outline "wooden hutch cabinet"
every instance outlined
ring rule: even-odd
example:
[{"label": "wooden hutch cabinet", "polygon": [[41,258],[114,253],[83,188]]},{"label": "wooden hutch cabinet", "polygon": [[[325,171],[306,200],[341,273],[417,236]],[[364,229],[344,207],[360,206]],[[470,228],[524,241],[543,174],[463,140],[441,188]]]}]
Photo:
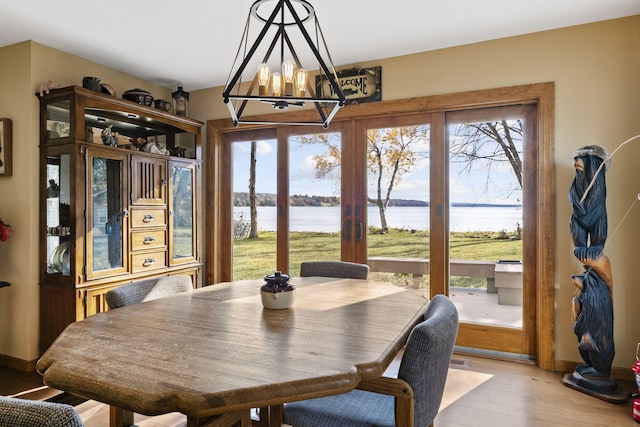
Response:
[{"label": "wooden hutch cabinet", "polygon": [[[40,349],[46,349],[68,324],[107,309],[104,295],[110,289],[133,281],[165,275],[185,274],[191,276],[195,287],[201,286],[201,226],[201,133],[202,122],[79,87],[69,87],[54,90],[40,98],[40,236]],[[155,154],[140,150],[131,142],[144,140],[179,156]],[[104,128],[112,133],[111,145],[104,145],[102,138]]]}]

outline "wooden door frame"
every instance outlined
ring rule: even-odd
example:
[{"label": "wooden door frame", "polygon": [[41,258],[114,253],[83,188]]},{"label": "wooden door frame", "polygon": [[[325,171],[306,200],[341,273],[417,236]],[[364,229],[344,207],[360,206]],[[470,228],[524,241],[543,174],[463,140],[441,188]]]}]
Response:
[{"label": "wooden door frame", "polygon": [[[538,116],[537,132],[539,144],[536,165],[537,170],[536,197],[540,212],[546,213],[536,218],[536,241],[535,272],[537,285],[535,291],[536,333],[535,350],[537,365],[546,370],[555,370],[554,347],[554,283],[555,265],[554,252],[555,230],[555,215],[554,120],[554,107],[555,87],[553,82],[543,83],[388,101],[344,106],[331,123],[358,119],[420,113],[433,113],[432,120],[439,120],[438,113],[450,111],[527,103],[536,103]],[[230,242],[223,244],[231,235],[225,223],[230,221],[228,205],[231,199],[223,180],[229,180],[230,160],[228,150],[224,150],[224,142],[235,140],[249,140],[253,131],[257,137],[264,132],[272,132],[276,128],[263,125],[247,125],[237,129],[230,118],[207,121],[206,170],[206,216],[205,241],[206,284],[214,284],[231,278]],[[312,109],[277,114],[287,114],[288,120],[303,121],[313,114]],[[442,264],[442,271],[448,274],[448,255],[444,254],[430,261]],[[437,144],[441,136],[443,145],[445,135],[432,135],[432,145]],[[430,224],[447,219],[432,216]],[[253,120],[263,120],[271,115],[253,116]],[[243,134],[237,139],[229,134]],[[442,187],[437,191],[449,191]],[[431,246],[435,248],[433,239]]]}]

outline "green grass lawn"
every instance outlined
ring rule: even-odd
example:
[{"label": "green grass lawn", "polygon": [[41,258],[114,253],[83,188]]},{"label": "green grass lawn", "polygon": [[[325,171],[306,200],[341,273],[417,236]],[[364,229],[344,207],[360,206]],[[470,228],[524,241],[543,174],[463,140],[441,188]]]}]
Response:
[{"label": "green grass lawn", "polygon": [[[495,261],[503,259],[514,260],[522,260],[522,240],[515,239],[514,236],[498,232],[457,232],[451,234],[450,257],[457,260],[486,260]],[[261,232],[258,238],[234,241],[234,280],[261,278],[275,270],[276,261],[276,232]],[[408,257],[429,257],[429,232],[412,232],[393,228],[388,234],[381,234],[372,229],[368,236],[368,256]],[[298,275],[300,263],[306,260],[340,260],[340,233],[304,232],[291,232],[290,237],[290,275]],[[394,282],[407,283],[412,279],[407,275],[391,275]],[[477,282],[460,279],[459,286],[481,286]]]}]

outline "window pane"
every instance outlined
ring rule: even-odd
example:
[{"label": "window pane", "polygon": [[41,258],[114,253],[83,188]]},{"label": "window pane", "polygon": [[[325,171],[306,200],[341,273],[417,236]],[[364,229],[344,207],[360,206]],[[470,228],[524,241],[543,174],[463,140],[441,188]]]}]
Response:
[{"label": "window pane", "polygon": [[294,136],[289,138],[290,171],[289,196],[289,275],[298,275],[301,262],[319,260],[341,260],[341,251],[341,133],[334,132]]},{"label": "window pane", "polygon": [[239,142],[233,144],[233,219],[232,228],[233,250],[233,280],[258,279],[274,272],[276,268],[277,245],[276,214],[277,174],[277,144],[275,140]]},{"label": "window pane", "polygon": [[449,125],[450,173],[449,177],[450,209],[450,294],[459,309],[461,321],[522,328],[522,230],[523,226],[522,203],[523,121],[519,119],[485,122],[472,122]]},{"label": "window pane", "polygon": [[430,126],[425,124],[411,126],[367,129],[368,181],[368,257],[372,272],[370,277],[376,280],[389,281],[402,286],[409,286],[422,295],[429,296],[428,276],[429,268],[429,213]]},{"label": "window pane", "polygon": [[92,229],[93,265],[92,271],[97,271],[123,267],[123,243],[122,239],[123,233],[122,214],[123,210],[122,189],[122,160],[117,160],[97,157],[93,157],[92,168],[92,186],[91,190],[93,219]]}]

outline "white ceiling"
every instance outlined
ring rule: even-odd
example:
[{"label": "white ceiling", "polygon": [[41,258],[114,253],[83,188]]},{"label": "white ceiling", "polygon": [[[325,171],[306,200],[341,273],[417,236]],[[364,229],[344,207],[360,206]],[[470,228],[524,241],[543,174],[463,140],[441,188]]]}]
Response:
[{"label": "white ceiling", "polygon": [[[187,91],[224,85],[236,54],[252,0],[112,0],[101,2],[82,0],[2,0],[0,7],[0,47],[27,40],[31,40],[171,88],[181,82]],[[424,0],[308,0],[314,6],[334,64],[338,66],[522,34],[640,14],[640,0],[448,0],[444,1]]]}]

